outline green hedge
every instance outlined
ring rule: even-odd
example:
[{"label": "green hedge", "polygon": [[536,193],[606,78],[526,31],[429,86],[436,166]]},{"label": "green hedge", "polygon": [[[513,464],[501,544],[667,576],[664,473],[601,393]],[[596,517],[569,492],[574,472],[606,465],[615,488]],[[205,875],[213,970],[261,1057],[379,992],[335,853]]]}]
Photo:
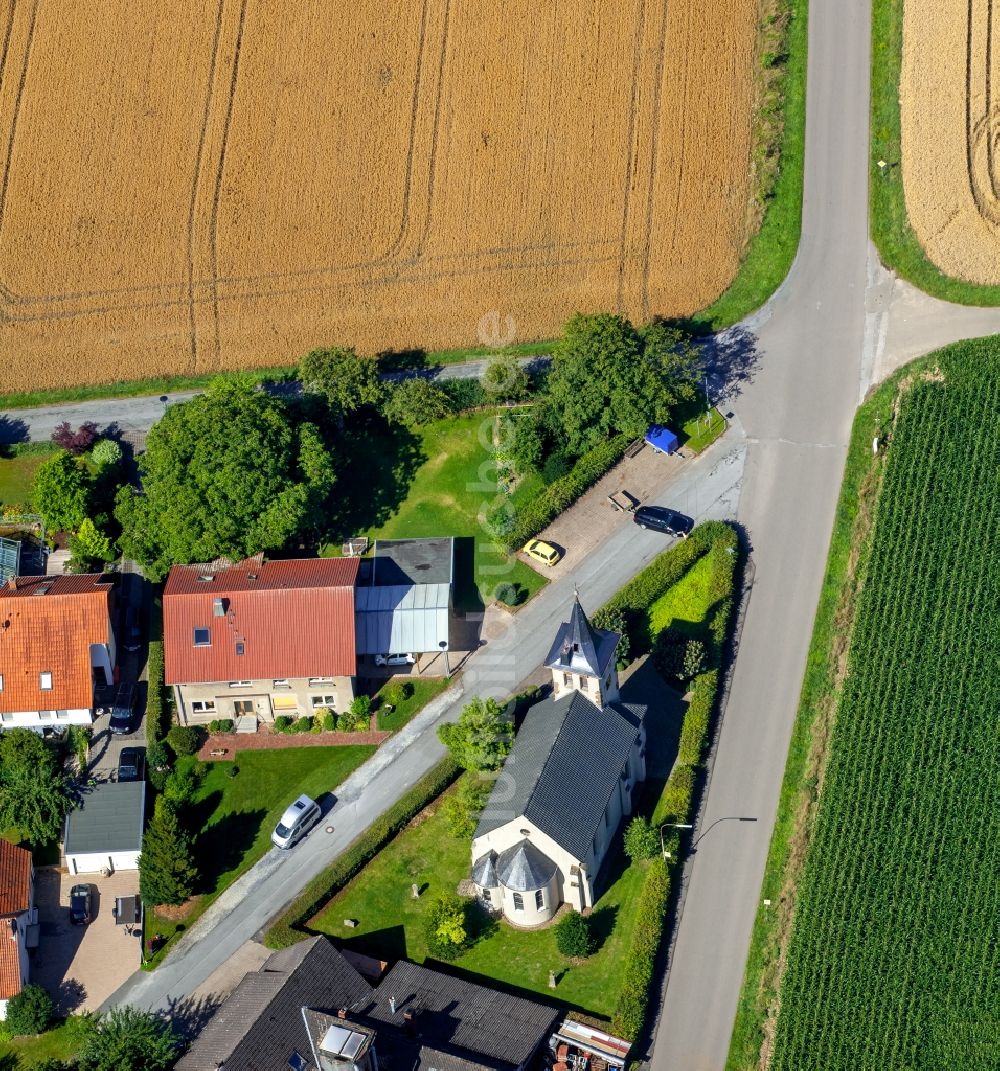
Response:
[{"label": "green hedge", "polygon": [[452,760],[447,758],[439,763],[353,842],[331,865],[309,882],[302,893],[270,926],[265,935],[265,944],[272,949],[286,948],[310,936],[303,927],[323,905],[345,886],[371,859],[425,807],[456,779],[462,769]]},{"label": "green hedge", "polygon": [[658,858],[651,862],[640,896],[635,924],[623,974],[623,984],[612,1021],[612,1032],[629,1040],[635,1040],[643,1025],[670,893],[670,875],[664,859]]},{"label": "green hedge", "polygon": [[598,445],[581,457],[570,472],[550,484],[520,510],[509,532],[499,534],[508,553],[513,553],[541,531],[558,515],[570,506],[620,460],[630,440],[628,436],[618,435]]},{"label": "green hedge", "polygon": [[148,647],[147,671],[148,682],[146,702],[146,714],[147,736],[150,741],[162,739],[165,734],[164,722],[165,722],[163,697],[164,685],[164,661],[162,640],[150,640]]},{"label": "green hedge", "polygon": [[691,689],[691,698],[683,720],[677,756],[677,763],[684,766],[696,766],[700,763],[718,687],[718,670],[711,670],[696,676]]}]

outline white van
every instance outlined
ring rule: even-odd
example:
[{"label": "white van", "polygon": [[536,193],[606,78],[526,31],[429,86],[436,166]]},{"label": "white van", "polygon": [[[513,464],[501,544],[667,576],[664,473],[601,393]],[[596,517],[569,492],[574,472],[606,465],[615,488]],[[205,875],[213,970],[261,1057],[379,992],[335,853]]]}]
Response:
[{"label": "white van", "polygon": [[281,849],[290,849],[320,820],[321,811],[317,803],[306,795],[302,795],[286,809],[271,836],[272,844]]}]

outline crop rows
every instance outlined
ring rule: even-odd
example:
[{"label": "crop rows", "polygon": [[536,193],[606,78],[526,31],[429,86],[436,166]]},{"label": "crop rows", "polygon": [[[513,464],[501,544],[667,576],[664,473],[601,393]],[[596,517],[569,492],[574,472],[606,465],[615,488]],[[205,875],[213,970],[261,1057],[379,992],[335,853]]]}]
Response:
[{"label": "crop rows", "polygon": [[922,381],[907,393],[889,449],[865,584],[861,593],[813,843],[806,863],[784,981],[771,1068],[777,1071],[993,1070],[1000,1065],[1000,725],[997,712],[1000,657],[1000,361],[985,343],[942,355],[943,381]]}]

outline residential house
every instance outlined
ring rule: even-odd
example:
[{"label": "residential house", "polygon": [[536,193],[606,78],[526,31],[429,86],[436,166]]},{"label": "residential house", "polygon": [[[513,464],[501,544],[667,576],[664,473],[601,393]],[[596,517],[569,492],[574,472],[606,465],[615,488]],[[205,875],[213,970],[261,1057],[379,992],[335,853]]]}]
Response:
[{"label": "residential house", "polygon": [[353,700],[356,667],[354,593],[359,562],[351,558],[268,561],[259,556],[236,564],[177,566],[171,569],[163,595],[165,683],[173,688],[180,723],[203,723],[219,718],[250,718],[269,723],[276,715],[305,716],[322,709],[345,711]]},{"label": "residential house", "polygon": [[72,724],[85,725],[93,723],[95,683],[112,684],[116,659],[116,645],[112,622],[114,599],[112,580],[105,575],[77,575],[10,577],[0,588],[0,728],[29,727],[34,729]]},{"label": "residential house", "polygon": [[355,595],[357,652],[359,665],[367,675],[376,675],[382,668],[387,672],[407,672],[412,664],[420,671],[432,666],[438,673],[447,674],[447,659],[440,657],[450,649],[454,563],[454,540],[450,537],[376,541],[372,559],[363,561]]},{"label": "residential house", "polygon": [[63,860],[70,874],[110,872],[122,870],[137,870],[144,828],[146,787],[144,781],[102,783],[85,789],[77,807],[66,815],[63,842]]},{"label": "residential house", "polygon": [[560,627],[545,664],[552,674],[553,694],[529,709],[477,827],[472,846],[473,881],[482,900],[514,925],[529,927],[549,922],[564,901],[580,911],[592,908],[596,897],[595,880],[622,819],[631,812],[634,794],[645,777],[645,708],[620,701],[615,655],[620,635],[591,626],[577,598],[568,621]]},{"label": "residential house", "polygon": [[443,1071],[522,1071],[560,1023],[559,1011],[403,961],[397,963],[373,986],[325,937],[316,937],[271,955],[259,972],[247,974],[201,1032],[177,1066],[177,1071],[257,1071],[268,1068],[302,1071],[387,1071],[437,1068]]},{"label": "residential house", "polygon": [[31,852],[0,838],[0,1019],[6,1018],[7,1002],[21,991],[29,979],[28,949],[37,943],[37,914],[34,904],[34,873]]}]

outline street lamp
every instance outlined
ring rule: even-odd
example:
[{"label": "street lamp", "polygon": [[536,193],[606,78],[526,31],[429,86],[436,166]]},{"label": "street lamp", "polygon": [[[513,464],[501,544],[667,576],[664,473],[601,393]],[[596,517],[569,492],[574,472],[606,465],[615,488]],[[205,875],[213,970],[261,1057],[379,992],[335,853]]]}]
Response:
[{"label": "street lamp", "polygon": [[665,847],[663,835],[663,831],[665,828],[688,829],[694,829],[693,824],[673,823],[666,823],[661,825],[659,830],[661,843],[661,851],[664,858],[667,859],[671,858]]}]

